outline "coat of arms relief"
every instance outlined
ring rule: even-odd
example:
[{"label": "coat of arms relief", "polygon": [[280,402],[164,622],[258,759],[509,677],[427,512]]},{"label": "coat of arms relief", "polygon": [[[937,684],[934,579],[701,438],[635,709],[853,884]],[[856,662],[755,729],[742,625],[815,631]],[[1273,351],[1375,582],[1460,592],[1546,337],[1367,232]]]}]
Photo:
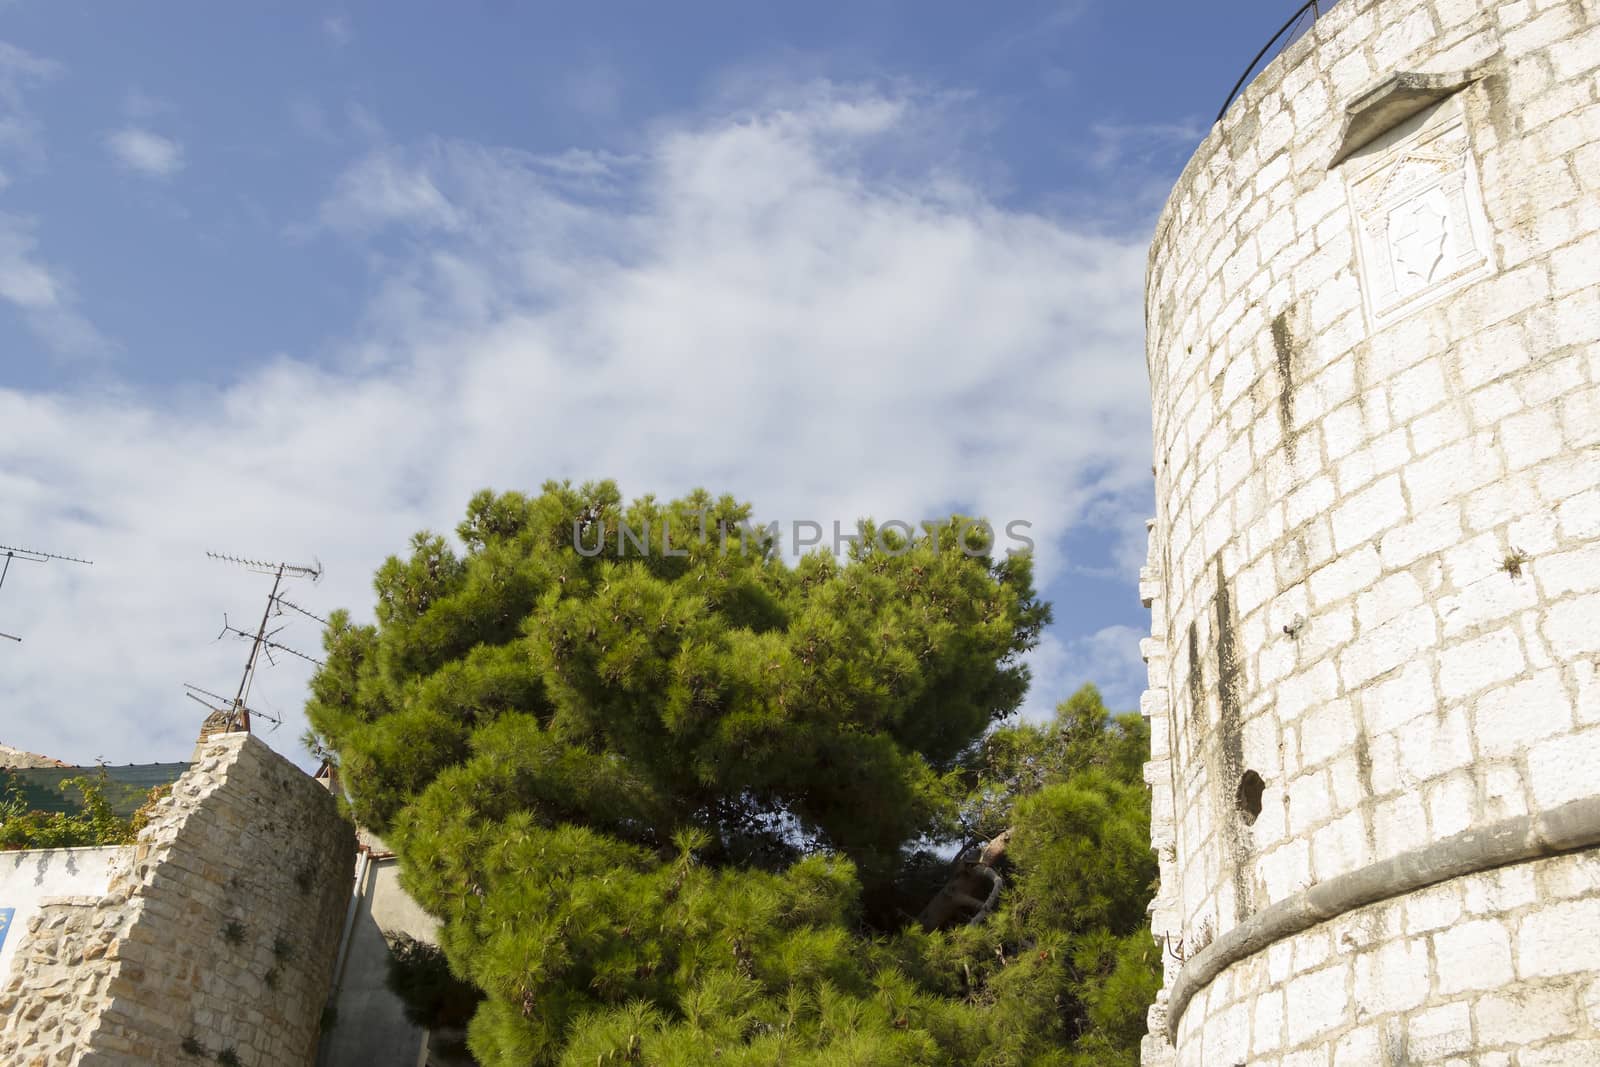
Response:
[{"label": "coat of arms relief", "polygon": [[1363,294],[1370,326],[1377,329],[1490,272],[1492,268],[1488,229],[1476,168],[1460,108],[1452,101],[1414,129],[1369,154],[1350,160],[1349,199],[1355,223]]}]

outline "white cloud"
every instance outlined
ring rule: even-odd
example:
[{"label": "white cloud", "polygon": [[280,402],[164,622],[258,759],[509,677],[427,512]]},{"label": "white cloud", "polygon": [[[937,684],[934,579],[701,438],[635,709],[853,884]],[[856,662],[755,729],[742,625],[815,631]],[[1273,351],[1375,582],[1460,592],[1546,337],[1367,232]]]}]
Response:
[{"label": "white cloud", "polygon": [[425,171],[407,165],[393,153],[382,150],[355,164],[338,179],[334,192],[322,206],[319,219],[330,229],[353,234],[364,234],[395,224],[403,224],[420,229],[449,229],[457,225],[457,213]]},{"label": "white cloud", "polygon": [[23,85],[47,81],[61,72],[60,64],[50,59],[36,56],[19,47],[0,40],[0,98],[15,103]]},{"label": "white cloud", "polygon": [[323,17],[320,24],[323,32],[334,45],[341,47],[348,44],[353,39],[353,30],[351,20],[347,13],[332,13]]},{"label": "white cloud", "polygon": [[63,272],[40,259],[31,221],[22,217],[0,212],[0,300],[12,305],[22,317],[28,328],[58,356],[75,357],[103,354],[113,347],[77,309],[77,303],[70,281]]},{"label": "white cloud", "polygon": [[997,20],[998,30],[987,39],[976,43],[974,58],[987,63],[1016,65],[1022,58],[1049,54],[1059,50],[1061,39],[1092,7],[1086,0],[1059,0],[1055,3],[1044,5],[1042,12],[1026,15],[1016,22],[1004,18]]},{"label": "white cloud", "polygon": [[[31,332],[57,356],[76,357],[105,353],[112,347],[78,310],[70,279],[62,269],[47,262],[39,253],[31,218],[0,211],[0,301],[12,306]],[[25,92],[59,75],[60,65],[4,42],[0,42],[0,154],[20,163],[25,175],[43,160],[39,124],[26,106]],[[12,171],[0,169],[0,193],[13,183]],[[12,358],[27,359],[26,353],[14,353]]]},{"label": "white cloud", "polygon": [[[0,531],[21,542],[97,559],[94,568],[35,567],[0,594],[0,627],[27,639],[5,656],[9,711],[1,742],[71,758],[156,759],[186,752],[201,711],[180,697],[184,680],[230,693],[244,650],[210,643],[222,613],[258,611],[266,588],[259,577],[205,560],[203,549],[327,562],[328,579],[296,600],[317,611],[343,605],[369,615],[371,571],[418,527],[452,530],[470,493],[481,487],[534,489],[547,477],[617,477],[626,493],[674,494],[699,485],[751,499],[766,519],[924,518],[960,502],[998,520],[1032,520],[1043,579],[1063,572],[1060,538],[1087,515],[1139,524],[1148,491],[1148,416],[1142,348],[1142,238],[1110,239],[991,202],[980,185],[897,156],[901,129],[916,127],[919,101],[823,88],[772,108],[661,128],[635,160],[581,156],[581,182],[553,159],[447,140],[379,148],[340,177],[319,212],[324,231],[371,243],[379,291],[332,369],[285,357],[226,388],[168,396],[0,393]],[[260,698],[290,718],[275,743],[293,753],[305,674],[292,662],[264,674]],[[289,643],[315,647],[315,628],[303,622],[283,635]],[[1045,663],[1056,682],[1070,656]]]},{"label": "white cloud", "polygon": [[1207,129],[1198,119],[1190,119],[1182,122],[1140,123],[1096,122],[1090,127],[1095,143],[1088,156],[1089,163],[1098,170],[1168,167],[1173,160],[1185,157],[1206,135]]},{"label": "white cloud", "polygon": [[303,93],[295,93],[288,99],[288,113],[290,121],[296,130],[305,137],[330,145],[342,144],[347,141],[356,141],[355,148],[383,143],[385,135],[382,125],[370,111],[358,103],[348,103],[340,112],[331,114],[317,98]]},{"label": "white cloud", "polygon": [[128,126],[109,134],[106,139],[106,146],[118,163],[125,168],[151,177],[167,178],[181,170],[185,164],[183,149],[178,141],[137,126]]},{"label": "white cloud", "polygon": [[16,46],[0,40],[0,151],[13,153],[30,162],[37,161],[43,154],[38,140],[39,125],[26,106],[24,96],[27,89],[46,83],[60,74],[62,68],[55,61],[36,56]]},{"label": "white cloud", "polygon": [[1087,683],[1093,683],[1099,688],[1108,707],[1116,713],[1138,709],[1140,695],[1146,685],[1147,669],[1139,650],[1139,642],[1148,635],[1148,631],[1124,625],[1112,625],[1087,634],[1065,637],[1058,634],[1047,634],[1032,658],[1034,677],[1028,700],[1022,712],[1023,718],[1034,721],[1046,721],[1052,716],[1056,705]]},{"label": "white cloud", "polygon": [[0,223],[0,298],[26,311],[44,310],[56,306],[60,299],[60,286],[53,274],[33,258],[33,243],[20,221],[6,216]]}]

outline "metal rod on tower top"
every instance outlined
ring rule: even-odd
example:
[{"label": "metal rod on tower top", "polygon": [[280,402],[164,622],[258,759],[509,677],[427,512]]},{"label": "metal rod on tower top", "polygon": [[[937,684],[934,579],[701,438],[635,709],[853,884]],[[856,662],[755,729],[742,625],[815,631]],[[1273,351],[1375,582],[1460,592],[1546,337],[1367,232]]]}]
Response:
[{"label": "metal rod on tower top", "polygon": [[[244,732],[250,732],[251,713],[247,700],[261,654],[269,647],[279,647],[307,659],[311,658],[270,640],[266,627],[278,602],[282,580],[287,576],[311,578],[315,582],[321,577],[321,566],[307,567],[280,562],[274,563],[236,557],[208,551],[207,557],[240,565],[252,570],[273,575],[274,585],[266,603],[261,623],[253,637],[251,650],[235,697],[229,711]],[[225,623],[223,633],[233,632],[243,637],[251,637],[248,633],[229,626]]]},{"label": "metal rod on tower top", "polygon": [[280,562],[274,575],[275,580],[272,592],[268,599],[234,703],[240,718],[242,727],[245,732],[250,732],[249,710],[245,700],[265,638],[265,629],[270,617],[271,609],[281,584],[285,565]]},{"label": "metal rod on tower top", "polygon": [[1312,12],[1314,21],[1320,14],[1319,0],[1307,0],[1256,55],[1230,91],[1214,122],[1220,122],[1225,116],[1229,107],[1256,67],[1283,35],[1289,32],[1308,11]]}]

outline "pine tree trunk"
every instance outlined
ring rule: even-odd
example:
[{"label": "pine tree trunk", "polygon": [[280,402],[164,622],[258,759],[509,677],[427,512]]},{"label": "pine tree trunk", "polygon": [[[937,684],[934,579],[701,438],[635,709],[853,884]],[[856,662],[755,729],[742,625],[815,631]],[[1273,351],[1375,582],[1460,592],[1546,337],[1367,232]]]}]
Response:
[{"label": "pine tree trunk", "polygon": [[958,922],[975,923],[982,921],[995,907],[1004,881],[994,868],[1003,856],[1012,834],[1012,829],[1008,828],[985,844],[975,858],[965,852],[956,862],[953,876],[922,911],[919,920],[925,930],[943,929]]}]

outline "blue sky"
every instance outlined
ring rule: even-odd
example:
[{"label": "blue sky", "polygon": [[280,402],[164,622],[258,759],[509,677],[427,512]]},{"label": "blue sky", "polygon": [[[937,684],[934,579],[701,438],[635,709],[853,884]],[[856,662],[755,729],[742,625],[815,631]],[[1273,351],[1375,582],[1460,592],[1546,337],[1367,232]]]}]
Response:
[{"label": "blue sky", "polygon": [[[705,486],[749,498],[766,519],[925,518],[956,506],[1034,523],[1041,577],[1059,618],[1036,660],[1035,715],[1090,678],[1132,708],[1142,681],[1136,641],[1148,624],[1134,589],[1150,495],[1140,290],[1146,241],[1163,197],[1242,65],[1287,14],[1285,3],[1147,6],[1096,2],[759,4],[131,5],[11,0],[0,10],[0,541],[93,557],[95,567],[20,567],[0,592],[0,628],[26,640],[0,649],[0,741],[76,760],[170,760],[188,750],[201,711],[180,696],[185,680],[231,693],[244,649],[212,640],[222,620],[259,612],[261,580],[207,561],[202,549],[325,561],[329,576],[297,602],[369,614],[371,570],[418,528],[451,529],[474,488],[534,488],[547,477],[616,477],[627,494]],[[296,756],[305,673],[289,663],[264,672],[256,696],[287,721],[271,742]],[[283,636],[315,648],[309,622]]]}]

